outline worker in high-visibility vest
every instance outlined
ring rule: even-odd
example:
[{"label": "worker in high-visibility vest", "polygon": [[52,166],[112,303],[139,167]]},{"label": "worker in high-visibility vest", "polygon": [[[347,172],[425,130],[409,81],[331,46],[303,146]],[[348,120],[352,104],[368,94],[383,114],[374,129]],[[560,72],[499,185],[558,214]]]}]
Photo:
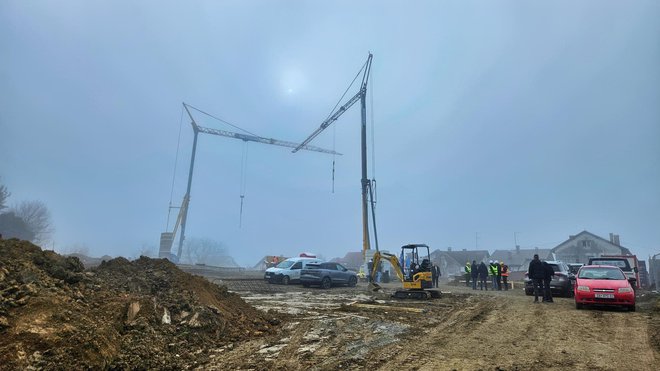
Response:
[{"label": "worker in high-visibility vest", "polygon": [[502,280],[503,281],[502,283],[504,287],[504,290],[507,291],[508,289],[508,283],[509,269],[508,265],[504,264],[504,263],[502,260],[500,263]]},{"label": "worker in high-visibility vest", "polygon": [[465,272],[466,286],[470,287],[470,283],[472,268],[470,262],[468,262],[470,261],[466,262],[464,269]]},{"label": "worker in high-visibility vest", "polygon": [[498,265],[496,261],[491,260],[489,261],[488,272],[491,279],[492,287],[493,291],[498,289],[497,279],[498,273]]}]

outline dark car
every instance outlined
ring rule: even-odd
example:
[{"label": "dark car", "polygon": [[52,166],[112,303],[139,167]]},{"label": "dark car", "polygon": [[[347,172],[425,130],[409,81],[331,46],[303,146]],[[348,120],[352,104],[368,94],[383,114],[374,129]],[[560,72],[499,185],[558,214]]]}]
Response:
[{"label": "dark car", "polygon": [[566,265],[568,265],[570,273],[574,274],[575,275],[583,265],[582,263],[569,263]]},{"label": "dark car", "polygon": [[[555,274],[552,278],[550,285],[553,295],[557,295],[561,296],[570,297],[573,295],[573,286],[570,277],[573,276],[567,264],[560,261],[546,261],[552,268]],[[524,278],[526,295],[533,295],[533,287],[532,280],[528,278],[528,274],[526,273]]]},{"label": "dark car", "polygon": [[306,268],[301,271],[300,281],[304,287],[308,287],[312,285],[318,285],[323,288],[329,288],[335,285],[346,285],[352,287],[356,285],[358,280],[356,272],[349,270],[338,263],[332,262],[326,262],[322,263],[307,264]]}]

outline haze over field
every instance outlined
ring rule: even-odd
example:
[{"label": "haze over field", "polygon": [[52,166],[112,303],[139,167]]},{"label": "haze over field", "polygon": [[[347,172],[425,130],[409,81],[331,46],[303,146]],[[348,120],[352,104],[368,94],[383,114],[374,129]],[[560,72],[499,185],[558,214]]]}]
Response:
[{"label": "haze over field", "polygon": [[[394,249],[407,242],[426,243],[433,248],[513,249],[515,232],[522,248],[551,248],[584,229],[606,238],[610,231],[621,235],[621,243],[644,259],[660,251],[660,5],[658,1],[448,2],[407,2],[203,1],[177,4],[158,1],[66,2],[32,2],[0,1],[0,180],[12,193],[9,204],[30,198],[43,201],[50,209],[55,229],[51,246],[60,251],[87,245],[92,255],[136,256],[145,245],[157,249],[160,233],[166,231],[168,202],[179,205],[185,192],[192,139],[189,120],[181,115],[184,101],[261,136],[300,143],[324,120],[371,51],[374,55],[368,112],[370,170],[378,185],[378,235],[381,248]],[[310,144],[337,150],[334,190],[332,194],[332,156],[313,152],[292,153],[286,148],[253,143],[247,145],[244,210],[240,229],[239,220],[242,166],[246,146],[242,141],[200,134],[186,235],[220,241],[240,265],[251,265],[264,255],[313,251],[329,258],[361,249],[359,106],[355,106]],[[200,125],[232,131],[236,129],[196,113]],[[171,190],[178,143],[179,148],[173,192]]]}]

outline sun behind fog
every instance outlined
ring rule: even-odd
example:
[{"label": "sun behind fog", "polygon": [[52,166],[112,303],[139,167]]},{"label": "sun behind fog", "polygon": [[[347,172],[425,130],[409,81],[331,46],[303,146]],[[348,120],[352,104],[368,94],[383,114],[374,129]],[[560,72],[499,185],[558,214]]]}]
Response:
[{"label": "sun behind fog", "polygon": [[280,80],[280,85],[283,91],[287,95],[291,95],[297,93],[301,91],[305,84],[305,79],[302,72],[298,69],[294,68],[290,68],[283,71]]}]

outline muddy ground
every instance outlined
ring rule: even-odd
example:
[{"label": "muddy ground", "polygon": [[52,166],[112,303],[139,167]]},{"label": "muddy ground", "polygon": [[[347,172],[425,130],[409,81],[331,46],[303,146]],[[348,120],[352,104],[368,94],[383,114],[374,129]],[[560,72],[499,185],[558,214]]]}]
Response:
[{"label": "muddy ground", "polygon": [[640,297],[637,312],[612,309],[575,310],[573,298],[556,298],[553,304],[536,304],[519,289],[506,292],[478,291],[456,286],[440,286],[444,294],[441,299],[428,301],[404,301],[390,299],[389,295],[397,286],[390,283],[383,294],[374,295],[362,284],[355,288],[305,289],[298,286],[271,285],[257,280],[223,280],[224,284],[258,309],[289,314],[286,324],[276,334],[234,345],[231,349],[223,348],[207,369],[242,369],[333,370],[337,369],[434,370],[611,370],[620,369],[655,370],[660,364],[660,303],[657,295],[647,293]]},{"label": "muddy ground", "polygon": [[[396,283],[387,284],[380,293],[370,292],[362,282],[356,288],[336,287],[328,290],[269,284],[260,279],[263,273],[192,266],[180,268],[165,260],[141,258],[131,262],[122,258],[108,260],[93,268],[85,267],[78,258],[60,256],[23,241],[0,239],[0,369],[178,369],[215,370],[333,370],[341,369],[426,370],[615,370],[620,369],[655,370],[660,363],[660,300],[657,294],[639,292],[637,312],[607,309],[576,310],[571,298],[556,298],[554,304],[536,304],[519,289],[505,292],[474,291],[463,286],[442,285],[443,298],[424,301],[392,299],[390,295],[399,287]],[[180,269],[206,275],[206,279]]]}]

